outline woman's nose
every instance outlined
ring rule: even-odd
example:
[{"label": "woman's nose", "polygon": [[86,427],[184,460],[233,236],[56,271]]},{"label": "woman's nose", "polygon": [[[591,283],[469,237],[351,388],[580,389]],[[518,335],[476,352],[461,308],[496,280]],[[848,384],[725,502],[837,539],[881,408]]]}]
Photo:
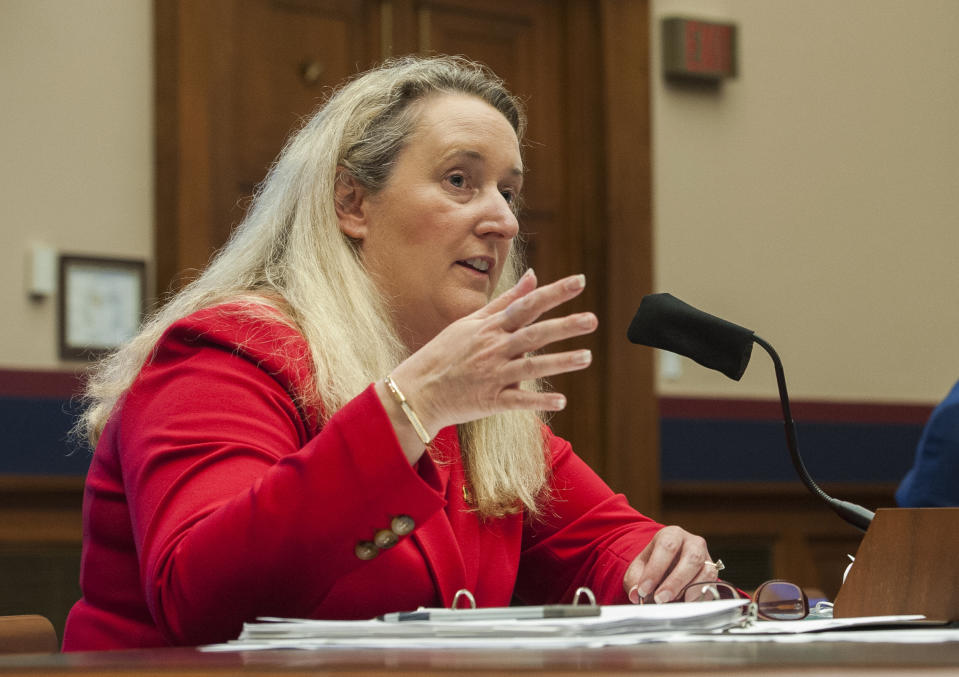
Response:
[{"label": "woman's nose", "polygon": [[478,228],[478,235],[491,235],[509,239],[515,238],[519,231],[518,220],[510,204],[500,191],[496,190],[485,199]]}]

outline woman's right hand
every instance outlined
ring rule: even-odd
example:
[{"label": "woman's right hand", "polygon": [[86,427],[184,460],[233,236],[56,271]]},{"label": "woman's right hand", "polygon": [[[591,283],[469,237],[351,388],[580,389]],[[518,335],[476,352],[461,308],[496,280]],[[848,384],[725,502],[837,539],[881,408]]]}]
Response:
[{"label": "woman's right hand", "polygon": [[[559,411],[565,407],[566,399],[561,393],[527,391],[520,388],[520,382],[583,369],[591,364],[590,350],[578,350],[547,354],[527,355],[555,342],[593,332],[599,323],[591,312],[573,314],[558,318],[539,320],[542,314],[579,295],[585,286],[585,276],[573,275],[539,288],[533,270],[528,270],[515,286],[480,309],[452,323],[394,370],[392,377],[432,438],[444,427],[511,410]],[[413,463],[422,454],[424,446],[381,381],[375,387],[389,414],[405,452]]]}]

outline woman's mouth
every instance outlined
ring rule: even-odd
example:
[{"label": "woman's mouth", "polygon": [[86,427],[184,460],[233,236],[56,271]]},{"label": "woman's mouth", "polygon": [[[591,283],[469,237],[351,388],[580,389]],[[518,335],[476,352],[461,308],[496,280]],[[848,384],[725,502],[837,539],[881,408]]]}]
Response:
[{"label": "woman's mouth", "polygon": [[457,261],[457,264],[483,274],[488,274],[490,269],[492,266],[490,260],[480,257],[473,258]]}]

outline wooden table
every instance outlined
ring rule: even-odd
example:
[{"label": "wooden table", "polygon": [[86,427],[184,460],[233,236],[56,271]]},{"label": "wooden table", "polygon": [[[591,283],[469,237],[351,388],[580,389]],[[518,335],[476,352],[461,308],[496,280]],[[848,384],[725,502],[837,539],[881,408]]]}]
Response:
[{"label": "wooden table", "polygon": [[778,644],[763,642],[736,643],[648,644],[624,648],[479,651],[458,649],[410,650],[385,649],[375,650],[272,651],[225,653],[206,653],[184,648],[45,655],[0,656],[0,675],[133,675],[142,676],[265,675],[375,675],[408,676],[430,674],[455,674],[461,677],[480,677],[488,675],[573,675],[666,674],[670,676],[748,674],[799,675],[959,675],[959,642],[936,644],[846,643]]}]

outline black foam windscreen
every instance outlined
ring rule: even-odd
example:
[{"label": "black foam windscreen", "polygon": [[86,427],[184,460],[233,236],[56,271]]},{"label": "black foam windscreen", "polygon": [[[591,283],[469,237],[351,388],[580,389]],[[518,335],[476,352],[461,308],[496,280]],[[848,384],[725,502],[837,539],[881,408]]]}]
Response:
[{"label": "black foam windscreen", "polygon": [[753,331],[701,311],[666,293],[645,295],[627,331],[627,338],[634,343],[662,349],[689,357],[703,366],[716,370],[737,381],[742,377],[750,359],[753,341]]}]

